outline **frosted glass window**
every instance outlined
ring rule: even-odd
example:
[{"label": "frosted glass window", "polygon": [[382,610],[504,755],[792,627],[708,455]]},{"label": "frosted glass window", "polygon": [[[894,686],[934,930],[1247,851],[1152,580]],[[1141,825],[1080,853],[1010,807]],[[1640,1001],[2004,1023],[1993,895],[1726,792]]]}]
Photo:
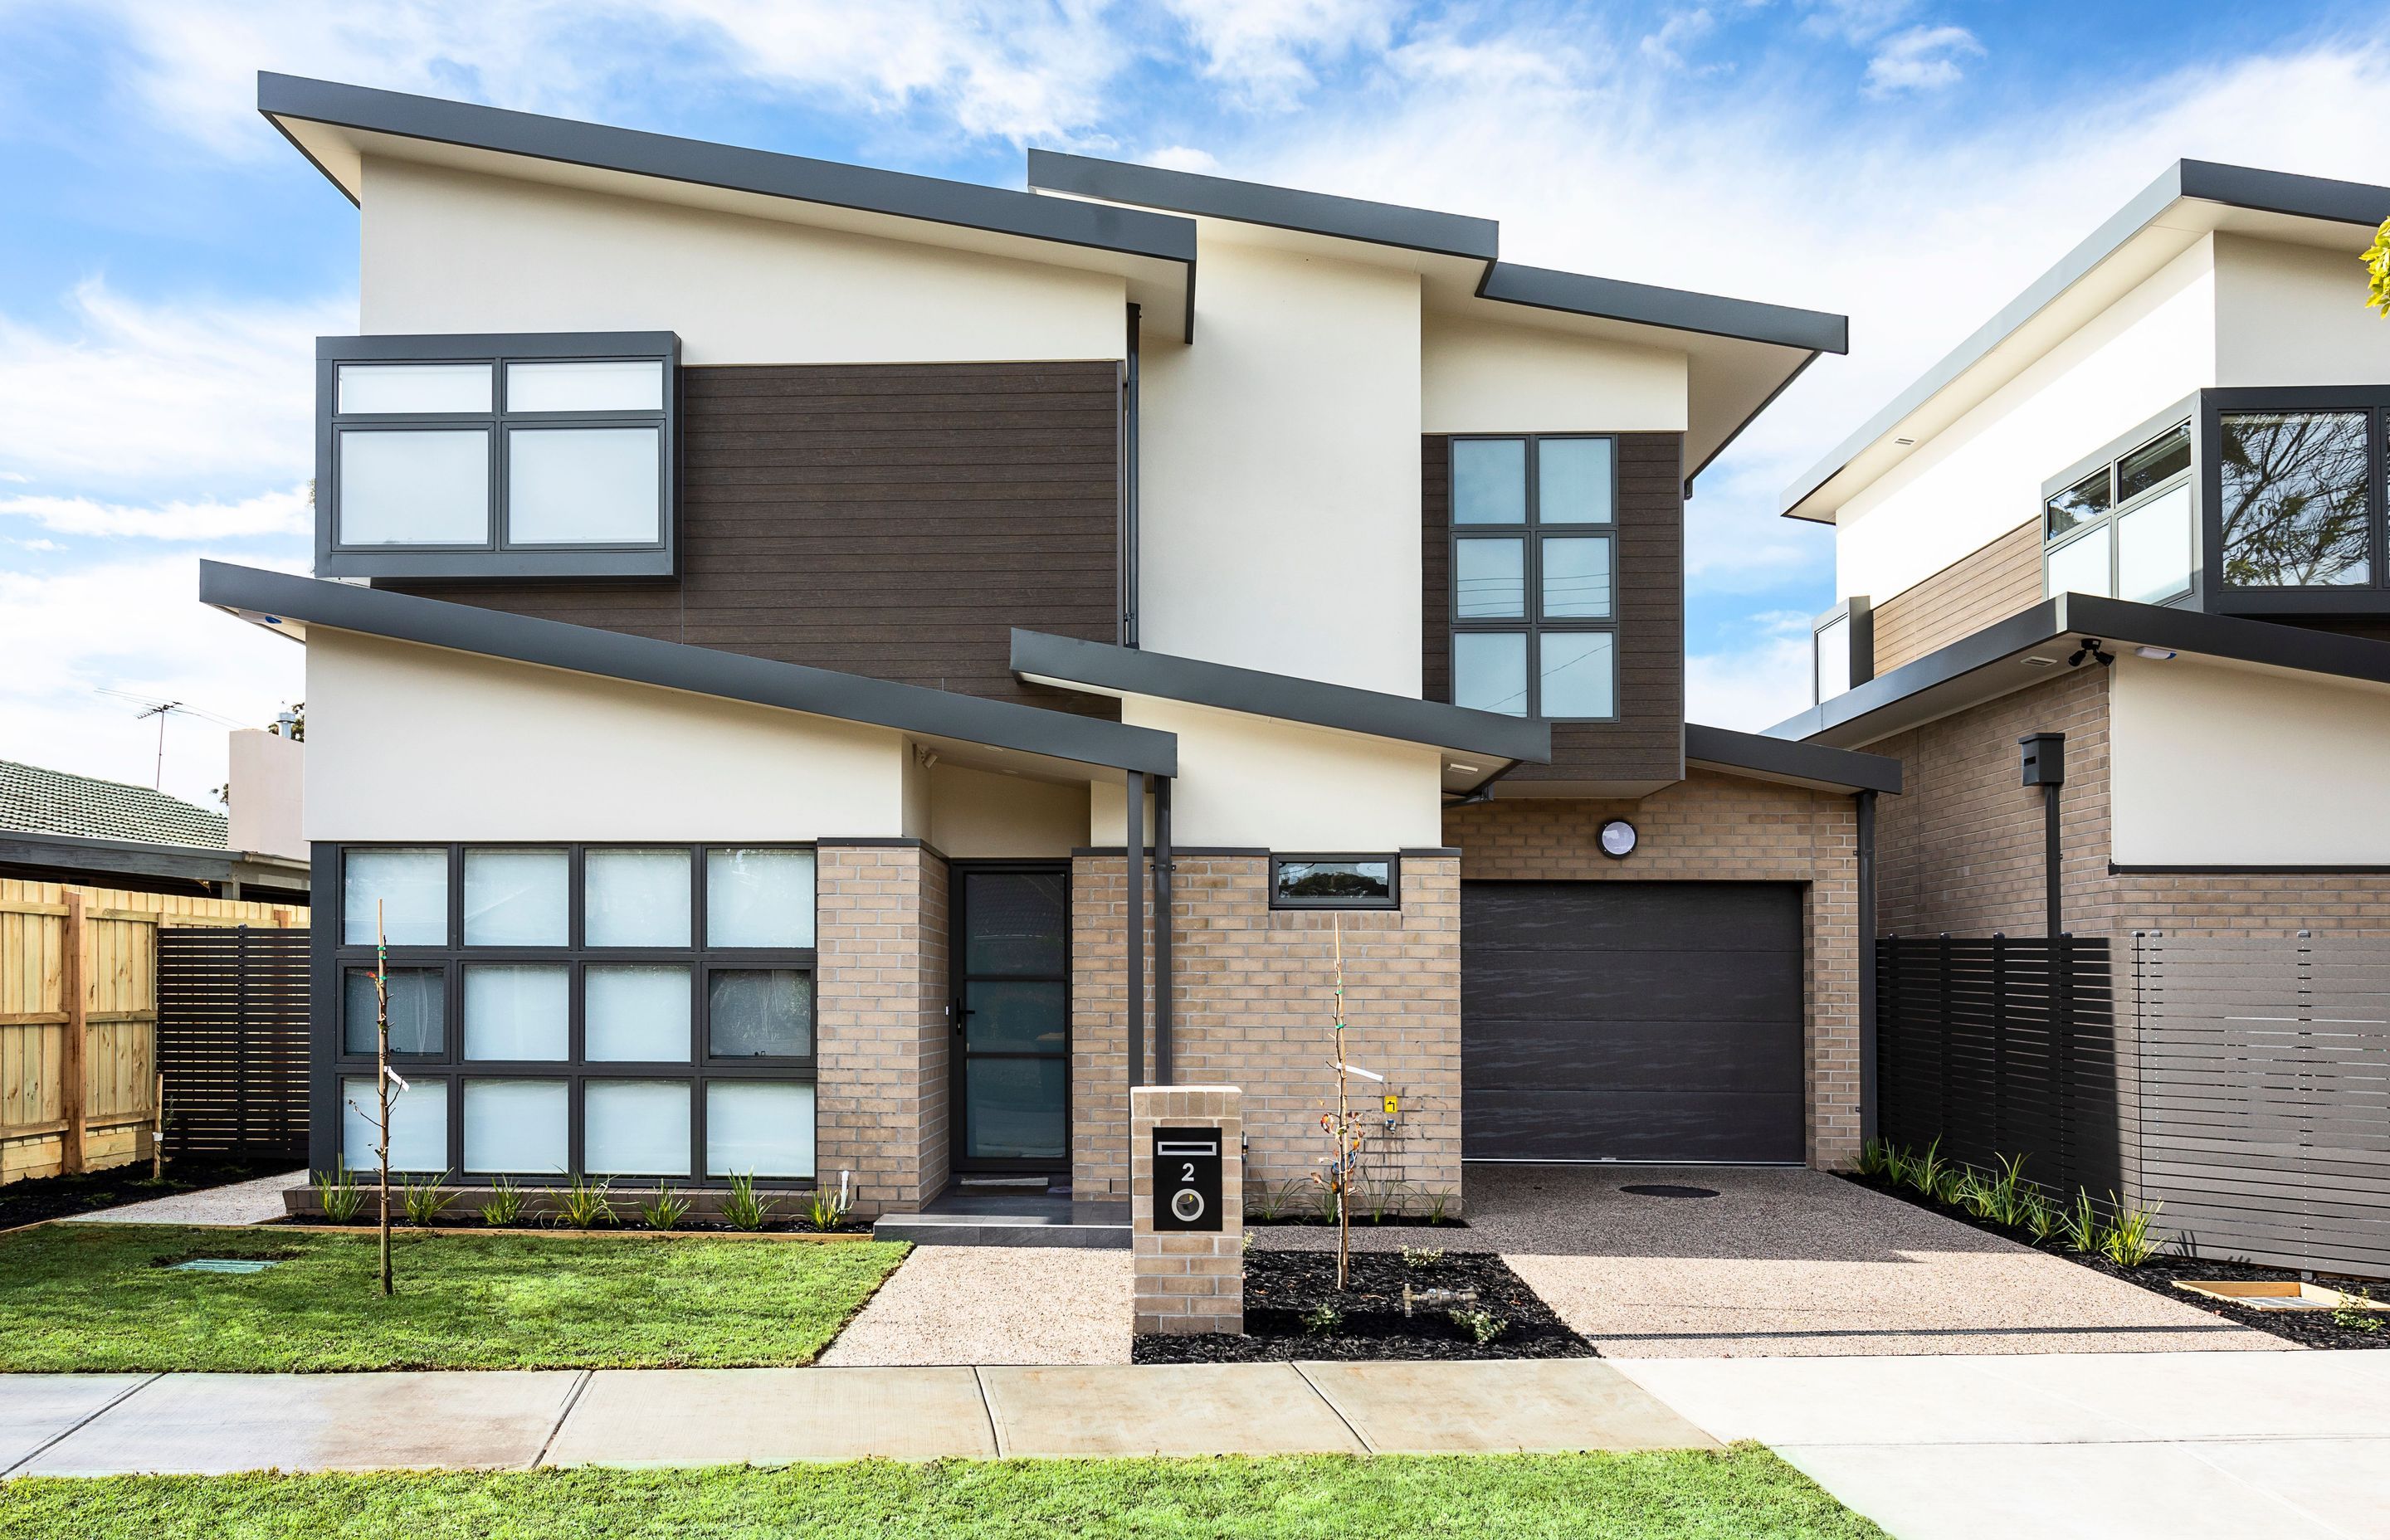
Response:
[{"label": "frosted glass window", "polygon": [[1544,619],[1603,619],[1611,616],[1613,600],[1612,546],[1608,536],[1545,538],[1541,544],[1541,614]]},{"label": "frosted glass window", "polygon": [[1546,632],[1539,636],[1540,715],[1548,719],[1605,718],[1614,715],[1614,635],[1606,632],[1586,633]]},{"label": "frosted glass window", "polygon": [[1537,443],[1537,523],[1608,523],[1613,520],[1613,441],[1606,438],[1544,439]]},{"label": "frosted glass window", "polygon": [[1527,712],[1525,670],[1526,638],[1522,633],[1463,633],[1453,635],[1453,702],[1463,707],[1523,716]]},{"label": "frosted glass window", "polygon": [[562,1060],[569,1055],[569,970],[561,965],[469,965],[465,970],[464,1001],[465,1057],[483,1060]]},{"label": "frosted glass window", "polygon": [[1815,699],[1819,701],[1831,699],[1850,688],[1850,636],[1848,617],[1838,618],[1817,631],[1814,637],[1816,652]]},{"label": "frosted glass window", "polygon": [[584,1082],[584,1169],[588,1174],[661,1176],[687,1176],[690,1164],[691,1087],[687,1082],[620,1081],[593,1079]]},{"label": "frosted glass window", "polygon": [[710,1054],[717,1058],[805,1057],[813,1052],[813,989],[811,977],[798,970],[786,969],[714,969],[708,975],[708,1032]]},{"label": "frosted glass window", "polygon": [[[438,969],[392,969],[387,973],[390,1050],[393,1055],[435,1055],[443,1051],[445,972]],[[373,969],[355,967],[345,971],[343,988],[344,1041],[348,1053],[371,1056],[378,1052],[377,999]]]},{"label": "frosted glass window", "polygon": [[468,849],[464,855],[464,943],[468,945],[560,946],[569,944],[569,853],[559,849]]},{"label": "frosted glass window", "polygon": [[815,855],[810,850],[711,849],[707,852],[706,944],[711,947],[759,947],[809,949],[815,944]]},{"label": "frosted glass window", "polygon": [[590,946],[686,947],[691,943],[690,855],[687,850],[591,849],[585,853],[585,943]]},{"label": "frosted glass window", "polygon": [[1455,601],[1458,619],[1494,619],[1524,618],[1524,541],[1518,539],[1467,539],[1456,543]]},{"label": "frosted glass window", "polygon": [[585,1056],[590,1061],[686,1062],[690,1059],[691,977],[686,966],[591,965],[584,970]]},{"label": "frosted glass window", "polygon": [[469,1172],[549,1174],[565,1173],[569,1159],[569,1089],[562,1080],[466,1080],[462,1116],[464,1168]]},{"label": "frosted glass window", "polygon": [[662,411],[663,407],[663,365],[659,359],[622,361],[582,360],[547,363],[511,363],[507,366],[507,406],[509,413],[547,412]]},{"label": "frosted glass window", "polygon": [[338,541],[344,545],[482,545],[490,532],[489,430],[475,428],[448,430],[341,430],[339,433]]},{"label": "frosted glass window", "polygon": [[743,1081],[713,1081],[706,1086],[706,1171],[709,1175],[751,1174],[761,1177],[811,1177],[814,1174],[815,1107],[814,1086],[803,1084]]},{"label": "frosted glass window", "polygon": [[492,408],[492,366],[485,362],[452,363],[342,364],[338,366],[338,411],[342,414],[362,413],[420,415],[430,414],[489,413]]},{"label": "frosted glass window", "polygon": [[443,945],[448,943],[447,903],[448,858],[445,849],[350,849],[343,855],[343,939],[348,944],[375,944],[377,903],[380,905],[383,937],[391,946]]},{"label": "frosted glass window", "polygon": [[2191,487],[2184,483],[2119,516],[2117,522],[2118,597],[2137,602],[2157,603],[2180,596],[2190,588],[2193,539]]},{"label": "frosted glass window", "polygon": [[1452,481],[1452,520],[1458,524],[1523,524],[1526,520],[1526,443],[1519,439],[1455,439],[1450,442]]},{"label": "frosted glass window", "polygon": [[2071,592],[2112,597],[2110,564],[2110,536],[2106,528],[2099,528],[2065,545],[2049,551],[2047,577],[2048,593],[2054,595]]},{"label": "frosted glass window", "polygon": [[662,540],[661,429],[643,427],[513,429],[508,431],[508,537],[512,545],[651,544]]},{"label": "frosted glass window", "polygon": [[[400,1092],[393,1084],[391,1119],[391,1170],[440,1174],[449,1171],[447,1082],[408,1077],[409,1089]],[[353,1170],[379,1170],[375,1150],[378,1107],[372,1075],[342,1078],[342,1158]]]}]

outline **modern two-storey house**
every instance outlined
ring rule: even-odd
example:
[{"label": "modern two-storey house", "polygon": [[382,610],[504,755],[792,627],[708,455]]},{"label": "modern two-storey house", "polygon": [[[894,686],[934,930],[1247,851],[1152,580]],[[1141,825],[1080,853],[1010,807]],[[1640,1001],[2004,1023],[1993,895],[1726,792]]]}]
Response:
[{"label": "modern two-storey house", "polygon": [[269,74],[260,109],[361,211],[361,324],[319,344],[315,576],[206,566],[203,600],[306,645],[308,833],[316,863],[315,1164],[370,1164],[371,958],[387,944],[401,1096],[392,1164],[470,1183],[583,1172],[623,1184],[854,1181],[864,1213],[917,1211],[963,1181],[1033,1182],[1097,1200],[1125,1194],[1132,1084],[1241,1085],[1253,1183],[1299,1181],[1317,1164],[1339,949],[1356,1062],[1386,1078],[1368,1172],[1409,1201],[1465,1201],[1464,1159],[1844,1162],[1857,1146],[1864,840],[1898,766],[1882,757],[1685,723],[1681,510],[1697,475],[1813,358],[1845,347],[1842,317],[1504,263],[1492,221],[1039,152],[1015,192]]}]

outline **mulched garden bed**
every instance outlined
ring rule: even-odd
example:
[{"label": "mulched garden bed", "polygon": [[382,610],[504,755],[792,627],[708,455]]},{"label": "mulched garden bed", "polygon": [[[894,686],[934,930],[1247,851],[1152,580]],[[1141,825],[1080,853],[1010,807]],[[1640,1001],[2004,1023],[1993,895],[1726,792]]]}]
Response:
[{"label": "mulched garden bed", "polygon": [[[2136,1267],[2126,1267],[2101,1257],[2078,1253],[2055,1241],[2037,1244],[2028,1236],[1926,1199],[1913,1189],[1851,1173],[1839,1173],[1845,1180],[2000,1238],[2150,1290],[2165,1297],[2306,1347],[2323,1349],[2390,1349],[2390,1312],[2381,1315],[2381,1328],[2371,1331],[2339,1325],[2329,1311],[2297,1312],[2261,1311],[2175,1288],[2175,1281],[2299,1281],[2299,1271],[2257,1264],[2163,1253]],[[2376,1282],[2371,1286],[2377,1298],[2390,1298],[2390,1290]]]},{"label": "mulched garden bed", "polygon": [[[1272,1250],[1249,1252],[1244,1259],[1245,1334],[1139,1335],[1133,1340],[1136,1363],[1201,1363],[1388,1359],[1423,1360],[1587,1357],[1599,1355],[1592,1344],[1570,1329],[1499,1257],[1491,1253],[1447,1253],[1432,1265],[1409,1267],[1398,1254],[1362,1251],[1352,1256],[1349,1288],[1341,1294],[1334,1290],[1335,1257],[1330,1252]],[[1407,1318],[1401,1304],[1406,1283],[1413,1289],[1476,1290],[1476,1305],[1505,1323],[1499,1334],[1482,1344],[1442,1306],[1421,1307]],[[1305,1320],[1324,1303],[1342,1313],[1333,1328],[1322,1330]]]},{"label": "mulched garden bed", "polygon": [[149,1161],[145,1159],[124,1166],[71,1176],[32,1178],[0,1187],[0,1230],[252,1179],[271,1174],[249,1164],[188,1156],[168,1159],[161,1180],[151,1180]]}]

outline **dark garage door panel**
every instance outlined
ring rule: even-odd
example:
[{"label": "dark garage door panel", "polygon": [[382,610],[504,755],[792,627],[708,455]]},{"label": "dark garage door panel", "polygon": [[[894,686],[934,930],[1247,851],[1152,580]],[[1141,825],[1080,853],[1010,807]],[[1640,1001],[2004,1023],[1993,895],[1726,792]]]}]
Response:
[{"label": "dark garage door panel", "polygon": [[1463,1153],[1480,1159],[1799,1161],[1804,1156],[1801,890],[1789,884],[1605,882],[1463,883]]}]

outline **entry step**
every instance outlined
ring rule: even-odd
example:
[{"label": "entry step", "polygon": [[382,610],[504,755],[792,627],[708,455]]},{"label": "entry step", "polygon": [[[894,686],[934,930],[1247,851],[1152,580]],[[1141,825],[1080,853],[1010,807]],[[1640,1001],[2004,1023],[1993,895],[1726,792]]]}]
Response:
[{"label": "entry step", "polygon": [[921,1213],[884,1215],[873,1225],[874,1238],[926,1245],[1014,1246],[1128,1250],[1132,1244],[1129,1207],[1125,1201],[1078,1201],[1058,1196],[993,1193],[982,1189],[944,1194]]}]

